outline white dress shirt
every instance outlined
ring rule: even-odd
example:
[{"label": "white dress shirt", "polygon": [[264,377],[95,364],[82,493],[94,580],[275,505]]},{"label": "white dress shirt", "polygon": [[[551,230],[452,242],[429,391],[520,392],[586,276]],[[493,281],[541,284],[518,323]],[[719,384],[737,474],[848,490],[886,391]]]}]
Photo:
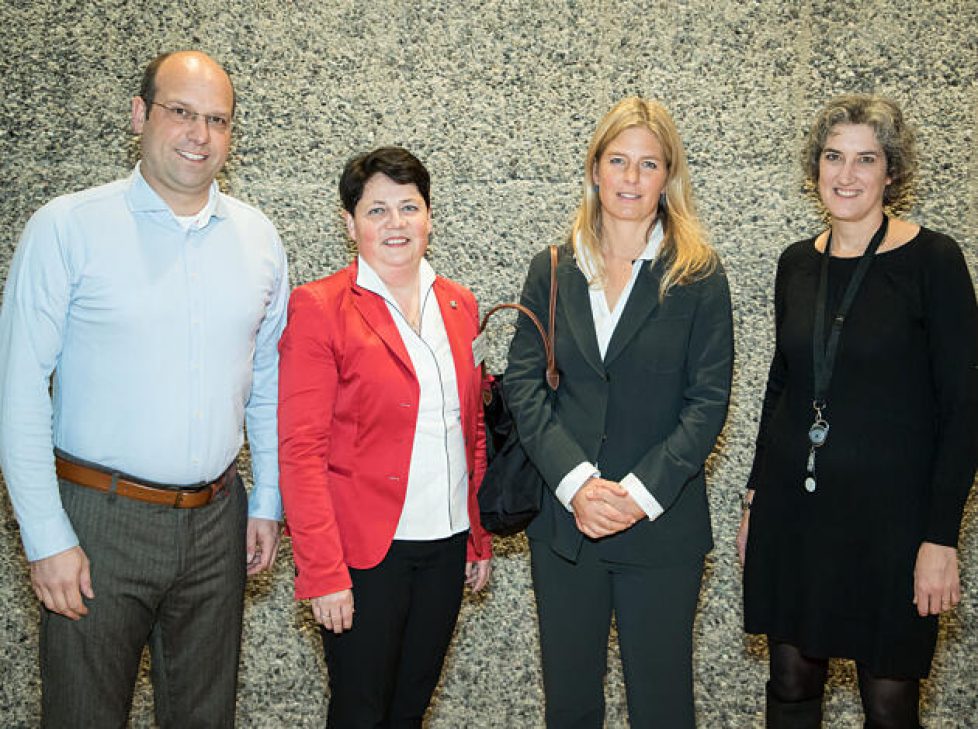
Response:
[{"label": "white dress shirt", "polygon": [[[610,310],[603,288],[592,284],[589,288],[589,296],[596,336],[601,356],[605,357],[609,343],[617,326],[640,271],[647,262],[654,261],[664,236],[661,221],[658,221],[649,234],[646,247],[632,265],[632,272],[629,280],[618,299],[614,308]],[[600,472],[593,463],[582,462],[563,478],[555,493],[558,499],[569,511],[573,511],[571,503],[578,490],[591,478],[600,476]],[[637,476],[630,472],[619,482],[652,521],[665,511]],[[575,246],[578,253],[576,260],[579,268],[588,280],[594,279],[594,263],[583,246]]]},{"label": "white dress shirt", "polygon": [[400,540],[430,541],[447,537],[467,530],[470,526],[467,507],[468,472],[454,360],[439,306],[432,287],[436,275],[428,262],[422,258],[419,274],[420,331],[415,331],[378,275],[363,258],[359,256],[357,284],[384,299],[411,360],[420,389],[418,417],[413,441],[405,501],[394,537]]}]

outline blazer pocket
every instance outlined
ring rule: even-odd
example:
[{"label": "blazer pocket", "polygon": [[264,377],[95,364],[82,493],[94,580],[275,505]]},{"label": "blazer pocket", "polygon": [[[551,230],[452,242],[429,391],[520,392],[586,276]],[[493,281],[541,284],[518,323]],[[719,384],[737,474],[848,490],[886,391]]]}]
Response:
[{"label": "blazer pocket", "polygon": [[334,463],[330,463],[327,468],[328,473],[335,474],[344,478],[352,478],[353,474],[352,470]]}]

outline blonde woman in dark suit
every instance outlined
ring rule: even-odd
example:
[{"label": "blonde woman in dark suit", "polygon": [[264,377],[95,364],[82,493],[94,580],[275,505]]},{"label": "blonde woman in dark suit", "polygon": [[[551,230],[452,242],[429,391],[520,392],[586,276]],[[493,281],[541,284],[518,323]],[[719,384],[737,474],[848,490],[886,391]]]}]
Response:
[{"label": "blonde woman in dark suit", "polygon": [[[630,97],[617,104],[598,125],[585,159],[583,197],[567,243],[561,248],[557,272],[556,357],[561,374],[560,388],[551,394],[542,379],[546,361],[536,331],[523,315],[511,345],[504,385],[522,443],[548,485],[540,514],[528,529],[540,627],[547,725],[562,729],[603,726],[603,687],[611,616],[615,614],[623,663],[631,727],[694,727],[692,683],[692,628],[705,554],[713,547],[703,467],[725,419],[731,378],[732,328],[728,286],[718,258],[707,242],[695,215],[683,145],[669,113],[657,102]],[[544,319],[549,292],[549,257],[545,251],[532,260],[521,302]]]}]

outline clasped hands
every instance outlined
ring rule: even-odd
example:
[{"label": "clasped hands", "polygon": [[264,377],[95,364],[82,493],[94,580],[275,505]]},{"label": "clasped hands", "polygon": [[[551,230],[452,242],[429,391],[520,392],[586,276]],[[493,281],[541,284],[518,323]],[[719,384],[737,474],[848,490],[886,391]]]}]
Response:
[{"label": "clasped hands", "polygon": [[595,539],[612,535],[628,528],[647,516],[645,512],[620,483],[593,476],[580,488],[571,500],[571,504],[578,529],[587,536]]}]

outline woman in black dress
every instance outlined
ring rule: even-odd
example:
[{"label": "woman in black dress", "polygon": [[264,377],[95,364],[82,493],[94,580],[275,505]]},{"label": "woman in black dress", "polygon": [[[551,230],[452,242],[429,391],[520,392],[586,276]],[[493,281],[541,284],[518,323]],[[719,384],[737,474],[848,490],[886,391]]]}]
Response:
[{"label": "woman in black dress", "polygon": [[771,677],[767,688],[767,727],[818,727],[829,656],[856,660],[866,727],[918,727],[919,679],[927,676],[935,647],[939,613],[952,609],[960,599],[956,545],[963,509],[978,463],[978,314],[972,282],[958,245],[947,236],[883,213],[904,207],[915,169],[914,141],[897,105],[881,97],[854,95],[836,98],[817,116],[806,146],[803,165],[830,219],[830,229],[790,246],[779,259],[775,288],[776,341],[738,542],[744,573],[746,631],[768,635]]}]

